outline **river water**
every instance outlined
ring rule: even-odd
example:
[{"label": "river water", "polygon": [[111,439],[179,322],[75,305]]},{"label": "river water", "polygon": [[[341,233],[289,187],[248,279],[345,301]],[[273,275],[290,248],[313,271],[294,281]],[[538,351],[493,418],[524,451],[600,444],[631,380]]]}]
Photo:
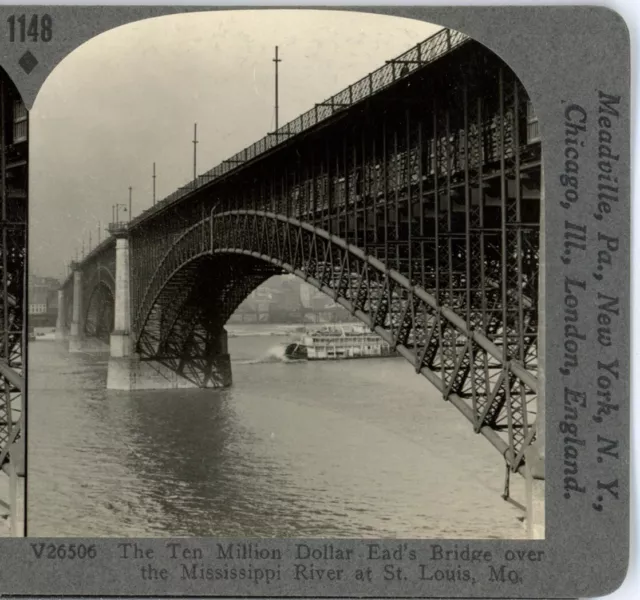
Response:
[{"label": "river water", "polygon": [[[489,538],[522,538],[521,512],[500,498],[505,474],[502,459],[486,440],[474,434],[468,422],[401,358],[327,362],[283,361],[283,347],[292,337],[268,335],[270,329],[230,325],[229,331],[243,334],[229,339],[234,382],[230,389],[135,392],[106,391],[107,355],[69,354],[62,343],[40,340],[29,345],[28,466],[27,528],[29,536],[133,536]],[[520,477],[514,477],[511,485],[522,500]]]}]

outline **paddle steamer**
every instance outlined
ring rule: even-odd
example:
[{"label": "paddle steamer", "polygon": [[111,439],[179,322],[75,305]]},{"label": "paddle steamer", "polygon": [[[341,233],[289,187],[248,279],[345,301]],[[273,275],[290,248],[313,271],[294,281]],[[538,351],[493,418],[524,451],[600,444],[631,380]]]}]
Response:
[{"label": "paddle steamer", "polygon": [[288,344],[284,355],[291,359],[322,360],[335,360],[361,358],[375,358],[391,356],[396,356],[396,352],[392,349],[388,343],[363,325],[338,325],[326,326],[313,332],[307,332],[299,341]]}]

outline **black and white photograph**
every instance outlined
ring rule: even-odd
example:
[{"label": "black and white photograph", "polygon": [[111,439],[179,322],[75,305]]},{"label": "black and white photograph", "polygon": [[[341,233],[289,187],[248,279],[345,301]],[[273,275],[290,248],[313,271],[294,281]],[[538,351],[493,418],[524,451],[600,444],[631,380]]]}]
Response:
[{"label": "black and white photograph", "polygon": [[[78,47],[56,66],[41,88],[29,116],[31,154],[28,281],[29,352],[27,534],[39,537],[147,537],[196,536],[250,538],[545,539],[545,427],[544,423],[543,146],[534,104],[517,74],[493,51],[460,31],[412,19],[347,11],[245,10],[176,14],[138,21],[106,31]],[[12,161],[24,160],[18,136],[9,147],[4,133],[2,200],[27,191]],[[3,124],[19,129],[18,104],[4,100]],[[0,463],[17,426],[5,409]],[[11,281],[4,284],[4,313],[12,312]],[[20,388],[0,363],[5,386]],[[5,334],[3,349],[21,341]]]}]

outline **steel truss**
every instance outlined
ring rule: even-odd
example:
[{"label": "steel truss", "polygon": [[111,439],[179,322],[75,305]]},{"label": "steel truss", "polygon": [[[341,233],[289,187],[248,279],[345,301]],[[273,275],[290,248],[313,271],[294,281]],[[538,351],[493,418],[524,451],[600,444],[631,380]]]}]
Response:
[{"label": "steel truss", "polygon": [[[541,152],[537,123],[528,96],[514,73],[483,45],[464,39],[449,46],[445,33],[435,40],[413,49],[406,63],[392,60],[383,72],[394,75],[374,93],[358,96],[316,122],[309,122],[244,160],[231,160],[199,184],[183,190],[136,218],[129,227],[132,334],[142,355],[161,359],[199,384],[207,379],[206,364],[224,321],[250,290],[279,269],[297,272],[332,295],[399,349],[502,453],[513,471],[521,467],[524,451],[534,438],[536,402]],[[92,261],[114,257],[113,244],[105,244],[90,257]],[[421,51],[433,47],[429,61],[421,61]]]},{"label": "steel truss", "polygon": [[23,526],[18,519],[19,478],[24,476],[24,401],[25,331],[27,219],[28,207],[27,197],[28,189],[28,113],[20,96],[10,79],[4,72],[0,70],[0,194],[1,198],[0,235],[1,285],[0,332],[0,467],[9,474],[10,482],[9,498],[2,498],[0,502],[10,513],[12,535],[22,535]]},{"label": "steel truss", "polygon": [[[509,325],[520,348],[535,342],[535,327],[529,311],[534,313],[537,294],[537,258],[539,229],[540,145],[527,129],[532,114],[528,99],[517,78],[482,47],[466,43],[461,58],[451,53],[449,62],[433,72],[417,70],[408,78],[351,114],[344,112],[332,123],[282,144],[279,151],[253,163],[238,166],[233,173],[131,228],[132,315],[136,315],[150,282],[170,243],[212,211],[243,209],[262,210],[293,217],[336,234],[427,289],[434,289],[440,302],[460,311],[465,304],[483,305],[481,325],[489,331],[498,300],[504,306],[503,289],[514,301],[500,318]],[[519,295],[533,299],[533,304],[520,304]],[[525,320],[532,326],[526,331],[522,328]]]},{"label": "steel truss", "polygon": [[[136,351],[142,359],[157,361],[167,366],[173,371],[200,387],[221,387],[226,379],[225,373],[218,370],[217,357],[226,351],[222,330],[226,321],[251,291],[273,275],[283,271],[261,261],[246,257],[220,258],[199,254],[181,263],[184,256],[178,244],[178,250],[169,257],[158,274],[158,293],[150,304],[150,311],[145,317],[145,325],[141,335],[136,341]],[[165,279],[163,275],[175,265],[178,260],[178,266]],[[180,239],[187,242],[192,241],[188,235]]]},{"label": "steel truss", "polygon": [[504,343],[511,344],[509,337],[497,336],[492,340],[469,324],[482,318],[482,311],[476,308],[468,321],[437,301],[436,297],[341,238],[290,217],[258,211],[230,211],[209,218],[191,228],[172,245],[156,274],[141,308],[140,321],[143,325],[136,339],[136,351],[144,358],[163,361],[195,382],[205,382],[208,377],[210,347],[230,315],[251,290],[274,273],[284,271],[296,274],[333,298],[387,341],[441,392],[504,456],[511,470],[516,471],[523,464],[525,450],[535,437],[534,417],[537,380],[521,361],[505,359]]}]

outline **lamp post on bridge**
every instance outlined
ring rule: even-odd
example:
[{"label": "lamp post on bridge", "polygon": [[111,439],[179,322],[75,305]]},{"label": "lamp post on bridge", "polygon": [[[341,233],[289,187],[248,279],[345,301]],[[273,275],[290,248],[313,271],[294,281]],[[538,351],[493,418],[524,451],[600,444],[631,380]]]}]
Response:
[{"label": "lamp post on bridge", "polygon": [[193,154],[193,180],[195,181],[197,178],[197,143],[198,145],[197,136],[197,123],[194,123],[194,132],[193,147],[194,145]]},{"label": "lamp post on bridge", "polygon": [[279,62],[282,62],[278,55],[278,45],[275,48],[275,58],[271,60],[275,63],[275,122],[276,142],[278,141],[277,137],[277,133],[279,125],[279,71],[278,66]]},{"label": "lamp post on bridge", "polygon": [[130,185],[129,188],[129,222],[131,221],[132,217],[132,189],[133,189]]}]

